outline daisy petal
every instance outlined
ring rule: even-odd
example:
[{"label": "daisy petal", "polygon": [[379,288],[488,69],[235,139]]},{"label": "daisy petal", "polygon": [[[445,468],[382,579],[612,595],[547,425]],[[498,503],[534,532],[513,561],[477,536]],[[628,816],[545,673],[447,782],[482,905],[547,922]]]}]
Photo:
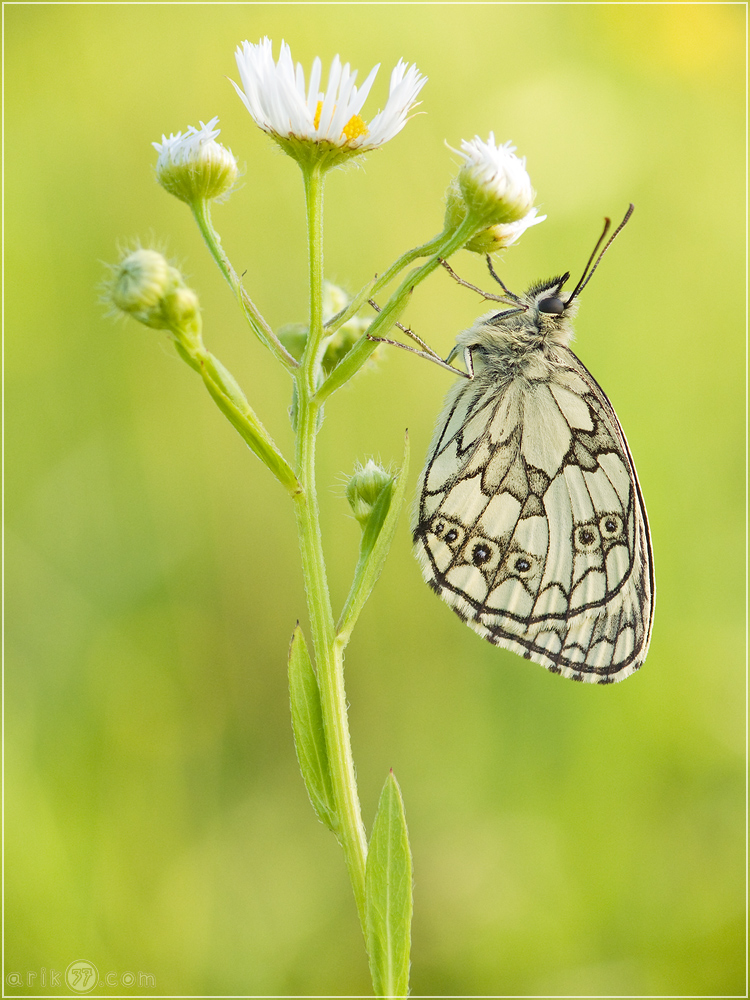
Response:
[{"label": "daisy petal", "polygon": [[290,47],[282,40],[278,61],[274,62],[272,42],[266,36],[257,45],[246,41],[236,49],[236,58],[241,84],[233,84],[240,98],[257,125],[277,140],[290,155],[310,161],[321,157],[330,167],[352,155],[376,148],[395,136],[403,127],[426,80],[415,67],[400,60],[391,73],[388,99],[384,108],[369,123],[360,116],[379,69],[379,64],[372,69],[360,88],[356,87],[357,72],[335,55],[330,66],[325,90],[321,92],[322,62],[315,57],[306,86],[304,67],[293,62]]}]

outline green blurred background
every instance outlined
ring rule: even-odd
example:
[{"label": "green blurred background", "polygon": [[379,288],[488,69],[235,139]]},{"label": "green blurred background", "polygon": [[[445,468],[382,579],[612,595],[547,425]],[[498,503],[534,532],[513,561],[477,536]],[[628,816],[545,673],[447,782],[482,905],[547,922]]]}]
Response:
[{"label": "green blurred background", "polygon": [[[108,319],[95,289],[120,240],[164,244],[202,297],[208,346],[231,368],[283,448],[291,450],[288,380],[247,331],[185,208],[154,183],[152,139],[219,114],[223,140],[246,165],[244,186],[213,214],[233,263],[274,326],[303,319],[307,294],[300,172],[253,124],[228,82],[237,42],[285,38],[304,65],[339,52],[364,74],[383,61],[367,114],[385,101],[389,69],[402,55],[429,76],[420,113],[389,146],[328,179],[326,209],[326,275],[351,290],[441,227],[443,194],[458,160],[445,145],[491,131],[525,155],[546,221],[507,253],[500,270],[511,289],[584,264],[606,213],[619,218],[632,199],[637,214],[588,287],[579,313],[577,351],[610,395],[629,437],[649,509],[656,557],[658,600],[653,644],[643,672],[615,688],[579,687],[480,640],[422,585],[404,516],[388,565],[355,633],[346,662],[354,749],[365,819],[371,824],[380,787],[392,766],[403,788],[415,862],[414,994],[740,994],[744,989],[744,29],[744,5],[34,5],[5,7],[7,512],[6,973],[58,969],[85,957],[103,973],[148,972],[158,994],[367,994],[371,985],[339,847],[313,816],[295,764],[284,663],[291,629],[305,614],[292,511],[280,488],[243,445],[161,333]],[[416,476],[450,377],[403,352],[393,351],[330,403],[319,443],[322,516],[334,603],[339,607],[348,588],[359,533],[342,493],[356,460],[398,461],[408,426]],[[418,291],[406,319],[443,354],[485,305],[438,273]],[[461,252],[453,262],[463,275],[487,285],[481,260]],[[36,982],[8,993],[46,995]]]}]

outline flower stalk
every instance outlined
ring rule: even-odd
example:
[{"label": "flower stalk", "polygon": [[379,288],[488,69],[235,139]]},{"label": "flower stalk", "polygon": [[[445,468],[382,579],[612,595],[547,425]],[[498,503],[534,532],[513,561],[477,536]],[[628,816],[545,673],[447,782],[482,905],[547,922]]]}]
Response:
[{"label": "flower stalk", "polygon": [[337,640],[322,547],[315,469],[315,452],[320,402],[315,397],[316,362],[322,336],[323,270],[322,218],[324,173],[314,168],[303,171],[308,224],[310,311],[309,334],[301,364],[296,376],[297,400],[297,438],[296,471],[303,489],[295,504],[301,558],[314,648],[325,738],[338,825],[337,835],[343,849],[362,928],[366,932],[365,879],[367,842],[357,789],[349,728],[346,696],[344,683],[343,646]]},{"label": "flower stalk", "polygon": [[281,343],[244,288],[241,279],[237,274],[223,248],[221,241],[212,224],[209,202],[203,198],[190,202],[190,208],[207,247],[222,274],[234,293],[250,327],[258,338],[287,370],[291,371],[297,368],[298,363]]},{"label": "flower stalk", "polygon": [[[333,59],[325,89],[321,91],[322,65],[316,58],[309,79],[283,42],[276,61],[268,38],[256,45],[242,44],[236,55],[242,86],[234,86],[254,121],[300,166],[303,175],[308,243],[309,316],[307,324],[293,324],[275,333],[251,298],[225,252],[211,218],[210,201],[228,196],[237,180],[238,164],[232,153],[218,142],[217,118],[154,143],[159,155],[155,174],[165,190],[189,206],[210,253],[233,292],[252,331],[290,375],[294,386],[290,415],[295,435],[294,464],[287,462],[228,369],[204,346],[199,297],[159,252],[138,248],[113,267],[108,290],[111,303],[149,328],[169,331],[179,356],[199,375],[213,400],[247,444],[285,488],[293,500],[313,651],[312,658],[298,621],[287,657],[292,725],[300,769],[315,813],[342,844],[377,996],[407,997],[412,909],[412,864],[401,791],[392,772],[385,780],[369,842],[360,805],[350,738],[343,658],[356,623],[383,569],[404,500],[409,458],[408,434],[401,468],[393,474],[372,461],[354,470],[346,495],[362,530],[358,557],[349,594],[336,620],[331,602],[322,542],[316,478],[316,443],[326,399],[358,373],[405,310],[416,287],[462,246],[481,253],[513,244],[528,227],[539,222],[525,165],[510,146],[478,139],[462,143],[463,164],[447,192],[443,229],[438,235],[405,253],[347,302],[342,291],[324,282],[323,203],[325,176],[330,169],[382,146],[404,128],[425,80],[415,67],[400,61],[391,73],[388,98],[383,110],[367,121],[361,113],[377,72],[376,65],[358,91],[350,66]],[[369,301],[378,312],[371,321],[357,316]],[[400,282],[380,308],[372,299]]]},{"label": "flower stalk", "polygon": [[[321,404],[354,376],[378,347],[376,338],[384,336],[395,323],[405,308],[412,292],[421,282],[440,266],[440,261],[450,256],[463,246],[478,230],[474,216],[468,215],[452,233],[446,233],[424,245],[432,251],[427,261],[407,274],[370,326],[365,334],[325,380],[314,395]],[[406,261],[400,267],[406,266],[408,254],[399,260]],[[377,290],[378,282],[373,290]]]}]

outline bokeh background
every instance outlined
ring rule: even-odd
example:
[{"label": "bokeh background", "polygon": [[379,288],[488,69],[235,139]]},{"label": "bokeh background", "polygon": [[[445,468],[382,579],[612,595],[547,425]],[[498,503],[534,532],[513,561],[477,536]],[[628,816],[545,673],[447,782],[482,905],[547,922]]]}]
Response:
[{"label": "bokeh background", "polygon": [[[97,994],[137,995],[125,973],[153,975],[157,994],[368,994],[371,985],[339,847],[311,811],[294,759],[284,661],[293,623],[306,620],[291,506],[160,333],[107,318],[95,290],[120,241],[165,245],[202,297],[208,345],[240,379],[263,420],[289,452],[289,383],[245,327],[186,210],[154,183],[152,139],[219,114],[223,140],[246,165],[243,187],[213,213],[229,256],[273,325],[304,320],[306,297],[302,188],[298,169],[255,128],[230,85],[237,42],[285,38],[304,65],[339,52],[364,74],[384,63],[368,109],[384,102],[390,68],[402,55],[429,76],[420,113],[389,146],[328,179],[326,210],[326,275],[351,291],[441,227],[443,193],[458,163],[448,144],[493,131],[525,155],[546,221],[508,252],[499,266],[511,289],[585,263],[606,213],[619,218],[632,199],[637,213],[585,291],[576,348],[616,406],[635,456],[654,532],[658,597],[653,645],[642,673],[613,688],[574,685],[475,637],[421,582],[404,516],[388,565],[350,645],[347,667],[353,741],[366,822],[391,766],[403,788],[416,868],[412,990],[418,995],[739,995],[744,986],[744,5],[215,5],[24,5],[5,7],[7,523],[6,954],[7,993],[46,996],[40,975],[86,958],[111,979]],[[404,353],[393,351],[330,402],[320,440],[320,488],[332,593],[338,607],[347,592],[359,535],[342,493],[347,472],[370,455],[397,463],[408,426],[416,477],[450,376]],[[416,293],[407,320],[442,353],[485,306],[438,273]],[[453,262],[467,278],[486,284],[481,261],[463,252]]]}]

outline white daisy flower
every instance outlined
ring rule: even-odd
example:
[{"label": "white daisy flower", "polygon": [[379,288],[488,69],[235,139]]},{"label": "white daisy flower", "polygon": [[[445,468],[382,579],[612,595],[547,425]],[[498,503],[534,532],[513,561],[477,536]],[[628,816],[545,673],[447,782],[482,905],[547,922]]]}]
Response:
[{"label": "white daisy flower", "polygon": [[531,212],[535,195],[524,161],[515,155],[515,147],[509,143],[499,146],[495,144],[494,133],[490,133],[488,141],[484,141],[477,136],[471,142],[463,139],[461,153],[465,161],[461,167],[457,178],[459,187],[469,210],[491,225],[517,223],[524,219]]},{"label": "white daisy flower", "polygon": [[190,125],[184,133],[162,135],[162,143],[152,142],[159,155],[156,166],[157,181],[170,193],[190,204],[198,200],[214,199],[229,192],[234,184],[238,173],[237,162],[231,151],[215,141],[220,132],[216,126],[219,120],[216,116],[206,124],[200,121],[200,129]]},{"label": "white daisy flower", "polygon": [[413,65],[409,66],[401,59],[391,74],[389,94],[385,108],[368,123],[360,114],[380,66],[375,65],[359,90],[355,85],[357,70],[352,71],[348,63],[342,66],[338,54],[332,61],[325,90],[321,90],[322,62],[316,56],[307,84],[302,64],[294,65],[289,46],[282,41],[278,62],[274,61],[271,40],[266,37],[257,46],[246,41],[236,50],[236,60],[243,88],[233,83],[238,94],[258,126],[274,138],[287,153],[302,161],[323,159],[327,166],[332,166],[353,155],[377,148],[395,136],[403,127],[426,80]]}]

